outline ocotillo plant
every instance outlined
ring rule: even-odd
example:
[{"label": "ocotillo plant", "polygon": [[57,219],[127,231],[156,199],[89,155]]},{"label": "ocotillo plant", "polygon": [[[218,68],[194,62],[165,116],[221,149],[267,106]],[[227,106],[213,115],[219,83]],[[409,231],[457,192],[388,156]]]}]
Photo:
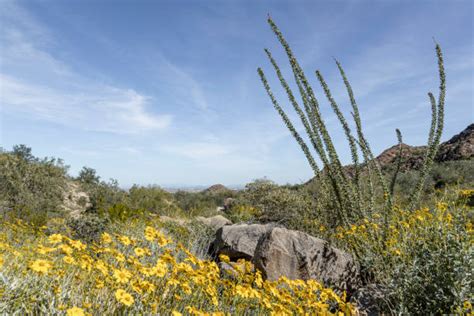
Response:
[{"label": "ocotillo plant", "polygon": [[[317,181],[322,185],[319,200],[325,200],[334,206],[338,225],[346,226],[360,219],[365,215],[364,210],[374,210],[376,200],[383,200],[384,222],[388,225],[388,220],[393,207],[393,193],[397,174],[400,168],[402,143],[401,133],[397,128],[397,136],[399,143],[399,155],[396,171],[389,186],[363,132],[358,108],[352,88],[341,64],[335,61],[347,90],[352,109],[351,113],[356,127],[356,136],[354,136],[339,106],[333,97],[329,88],[320,71],[316,70],[316,76],[332,109],[340,122],[349,143],[354,171],[352,175],[348,174],[341,163],[333,142],[320,111],[320,106],[315,94],[303,70],[294,55],[289,45],[272,19],[268,16],[268,23],[286,52],[301,99],[298,101],[283,75],[280,68],[268,49],[264,49],[283,88],[286,92],[290,102],[300,118],[308,137],[311,148],[298,132],[290,119],[275,97],[262,69],[258,67],[258,73],[266,91],[285,124],[300,146],[316,176]],[[420,178],[411,196],[410,202],[411,208],[415,207],[420,197],[426,176],[429,172],[438,149],[443,126],[445,93],[445,77],[441,47],[436,43],[440,81],[440,91],[437,103],[432,93],[428,93],[432,108],[431,127],[428,139],[428,148],[425,156]],[[323,165],[323,169],[319,167],[312,150],[316,153]],[[362,181],[361,172],[364,168],[367,175]],[[360,163],[358,157],[361,152],[364,162]],[[377,199],[375,195],[382,193],[381,198]],[[380,190],[376,190],[375,185],[379,186]]]}]

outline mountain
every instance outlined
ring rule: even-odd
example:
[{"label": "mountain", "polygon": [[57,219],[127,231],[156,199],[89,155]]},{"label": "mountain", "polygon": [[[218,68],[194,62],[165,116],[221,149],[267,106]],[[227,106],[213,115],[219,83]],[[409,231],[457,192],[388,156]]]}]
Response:
[{"label": "mountain", "polygon": [[204,190],[201,192],[206,193],[215,194],[226,193],[233,190],[231,190],[222,184],[215,184]]},{"label": "mountain", "polygon": [[[441,143],[437,154],[435,158],[435,162],[442,162],[458,160],[468,160],[474,158],[474,124],[471,124],[460,133],[454,136],[448,141]],[[428,146],[411,146],[406,144],[402,144],[402,163],[401,170],[419,169],[422,165],[424,156]],[[397,144],[383,151],[376,159],[383,169],[389,167],[397,161],[399,149]]]}]

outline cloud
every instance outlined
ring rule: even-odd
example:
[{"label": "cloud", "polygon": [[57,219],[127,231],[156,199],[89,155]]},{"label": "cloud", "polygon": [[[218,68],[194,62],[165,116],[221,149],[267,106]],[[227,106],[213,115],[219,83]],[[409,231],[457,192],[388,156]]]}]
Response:
[{"label": "cloud", "polygon": [[163,129],[169,126],[172,119],[171,115],[154,115],[145,111],[151,99],[130,89],[120,89],[108,86],[102,86],[84,87],[75,92],[68,92],[15,79],[10,76],[0,75],[1,94],[0,99],[5,111],[19,114],[28,118],[43,120],[92,131],[103,131],[122,134],[135,133],[158,129]]},{"label": "cloud", "polygon": [[7,8],[12,14],[6,17],[4,26],[0,32],[0,44],[2,48],[2,57],[0,79],[0,101],[3,113],[19,115],[24,118],[40,120],[51,122],[85,130],[127,134],[140,133],[148,131],[166,129],[172,121],[172,116],[168,114],[157,114],[151,111],[152,98],[129,88],[120,88],[113,85],[101,83],[87,75],[83,75],[58,58],[52,55],[54,44],[54,39],[47,29],[43,28],[28,12],[10,2],[4,2],[3,7]]}]

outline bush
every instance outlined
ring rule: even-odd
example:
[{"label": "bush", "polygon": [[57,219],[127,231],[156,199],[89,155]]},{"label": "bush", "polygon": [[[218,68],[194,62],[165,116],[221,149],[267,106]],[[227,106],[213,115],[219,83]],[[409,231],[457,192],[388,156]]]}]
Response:
[{"label": "bush", "polygon": [[128,192],[126,204],[132,209],[140,210],[161,215],[166,215],[170,216],[182,213],[181,211],[174,201],[173,195],[157,186],[146,186],[148,187],[134,185]]},{"label": "bush", "polygon": [[351,249],[357,253],[365,275],[367,288],[377,288],[383,293],[377,303],[382,312],[397,314],[444,314],[459,313],[465,302],[469,301],[473,286],[474,256],[472,255],[473,209],[457,203],[457,194],[452,194],[446,199],[437,203],[433,209],[424,208],[414,211],[396,210],[389,223],[389,230],[384,232],[382,216],[376,213],[373,218],[367,218],[347,229],[341,227],[334,233],[329,233],[325,236],[343,249]]},{"label": "bush", "polygon": [[287,186],[279,186],[270,180],[264,179],[260,179],[246,185],[245,189],[236,200],[236,205],[233,206],[230,213],[234,220],[239,219],[246,221],[256,220],[260,222],[277,222],[291,229],[296,229],[303,230],[302,225],[308,224],[315,214],[317,210],[314,200],[307,191],[302,188]]},{"label": "bush", "polygon": [[211,216],[216,213],[216,209],[224,204],[224,200],[235,195],[232,191],[218,192],[209,192],[205,191],[201,192],[193,192],[179,191],[173,194],[173,195],[177,205],[185,212],[186,216],[192,217],[195,216]]},{"label": "bush", "polygon": [[23,145],[14,146],[13,152],[0,152],[0,202],[3,211],[20,218],[34,222],[41,226],[45,223],[50,215],[56,215],[62,211],[62,206],[63,196],[67,178],[67,169],[62,160],[53,158],[45,158],[41,159],[34,157],[31,153],[31,149]]},{"label": "bush", "polygon": [[66,224],[72,231],[73,237],[89,242],[98,241],[101,235],[105,230],[107,224],[107,220],[94,214],[87,214],[81,216],[77,218],[69,218]]}]

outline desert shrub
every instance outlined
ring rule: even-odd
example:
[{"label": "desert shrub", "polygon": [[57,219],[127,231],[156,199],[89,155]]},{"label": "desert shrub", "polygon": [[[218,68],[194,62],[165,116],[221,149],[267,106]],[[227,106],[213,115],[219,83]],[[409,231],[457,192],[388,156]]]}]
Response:
[{"label": "desert shrub", "polygon": [[129,190],[127,196],[127,204],[131,209],[142,210],[151,213],[155,213],[161,215],[173,216],[174,215],[182,215],[181,209],[176,204],[174,201],[173,195],[157,186],[148,186],[146,187],[134,185]]},{"label": "desert shrub", "polygon": [[97,181],[91,182],[90,181],[82,182],[78,179],[82,189],[89,195],[90,206],[87,211],[89,213],[102,214],[106,214],[109,208],[113,207],[114,205],[122,203],[126,203],[127,196],[127,192],[119,187],[117,180],[111,179],[107,182],[103,181],[99,181],[100,177],[97,177]]},{"label": "desert shrub", "polygon": [[98,176],[96,170],[92,168],[85,166],[80,170],[80,171],[76,180],[83,184],[90,185],[99,184],[100,180],[100,176]]},{"label": "desert shrub", "polygon": [[13,216],[34,222],[41,226],[45,223],[50,215],[56,215],[62,211],[61,205],[67,178],[67,168],[61,159],[47,158],[42,159],[35,157],[31,154],[31,149],[23,145],[18,145],[10,152],[0,152],[0,200],[3,211],[8,213]]},{"label": "desert shrub", "polygon": [[[437,192],[442,192],[450,187],[466,188],[470,188],[474,187],[474,160],[462,160],[458,161],[450,161],[434,164],[432,169],[426,179],[423,189],[423,194],[421,200],[423,206],[431,202],[436,195]],[[399,174],[395,188],[396,197],[398,204],[405,206],[407,205],[411,190],[415,184],[416,180],[420,175],[420,170],[408,170]]]},{"label": "desert shrub", "polygon": [[[355,137],[344,115],[333,97],[327,84],[320,71],[316,69],[316,76],[332,109],[341,125],[349,145],[354,169],[353,176],[349,176],[343,167],[321,113],[319,103],[312,87],[283,35],[272,19],[268,17],[268,22],[287,55],[301,99],[298,100],[283,75],[279,66],[267,48],[265,52],[283,88],[287,94],[291,105],[298,115],[308,137],[309,144],[302,138],[285,111],[280,105],[272,91],[263,70],[258,67],[258,73],[265,89],[274,107],[281,117],[284,123],[300,146],[320,185],[320,190],[316,202],[323,208],[333,208],[336,214],[337,225],[347,226],[363,218],[367,212],[376,209],[382,209],[386,225],[393,209],[392,186],[388,184],[364,134],[358,108],[352,88],[340,63],[335,61],[347,90],[351,105],[356,130]],[[417,206],[426,176],[432,165],[438,150],[444,122],[444,108],[446,87],[443,58],[440,46],[436,44],[436,51],[438,59],[440,86],[440,93],[437,101],[432,93],[428,93],[431,109],[431,126],[428,138],[428,146],[422,164],[420,175],[411,192],[409,202],[411,210]],[[369,190],[362,190],[359,174],[365,169],[368,175],[365,187]],[[398,167],[402,156],[402,138],[401,133],[397,128],[396,132],[399,144]],[[318,165],[314,152],[323,164],[323,170]],[[375,205],[377,200],[376,195],[380,196],[383,203]],[[364,161],[359,163],[361,153]],[[375,191],[374,186],[381,189]]]},{"label": "desert shrub", "polygon": [[261,222],[277,222],[291,229],[302,229],[302,223],[312,219],[312,215],[314,215],[317,210],[313,197],[308,194],[308,192],[301,188],[289,186],[280,186],[273,182],[267,179],[259,179],[246,185],[245,190],[240,194],[230,212],[234,221],[239,218],[244,221],[250,221],[255,220]]},{"label": "desert shrub", "polygon": [[134,209],[130,208],[127,204],[121,203],[116,203],[106,209],[103,209],[97,213],[105,219],[112,221],[125,221],[132,218],[137,218],[144,217],[148,212],[142,209]]},{"label": "desert shrub", "polygon": [[210,216],[215,214],[217,208],[223,205],[225,199],[233,196],[233,193],[227,192],[195,192],[179,191],[173,194],[173,195],[177,205],[184,211],[186,215],[191,217],[200,215],[201,216]]},{"label": "desert shrub", "polygon": [[105,231],[107,224],[107,220],[95,214],[86,214],[76,218],[69,218],[65,224],[72,230],[72,237],[88,242],[98,241],[101,234]]},{"label": "desert shrub", "polygon": [[442,314],[459,312],[470,298],[474,284],[472,274],[474,263],[472,240],[474,210],[465,205],[459,205],[456,194],[452,194],[447,199],[437,202],[433,209],[423,208],[413,211],[396,209],[389,223],[389,231],[384,231],[381,213],[376,213],[373,218],[367,218],[345,229],[341,227],[335,232],[329,232],[324,236],[340,247],[358,252],[359,261],[364,271],[371,272],[366,274],[366,284],[370,287],[379,289],[383,293],[377,303],[381,311],[398,314],[423,314],[427,312]]},{"label": "desert shrub", "polygon": [[228,210],[226,212],[226,217],[234,223],[247,223],[258,222],[261,213],[260,209],[252,205],[248,204],[242,204],[242,201],[238,201]]}]

